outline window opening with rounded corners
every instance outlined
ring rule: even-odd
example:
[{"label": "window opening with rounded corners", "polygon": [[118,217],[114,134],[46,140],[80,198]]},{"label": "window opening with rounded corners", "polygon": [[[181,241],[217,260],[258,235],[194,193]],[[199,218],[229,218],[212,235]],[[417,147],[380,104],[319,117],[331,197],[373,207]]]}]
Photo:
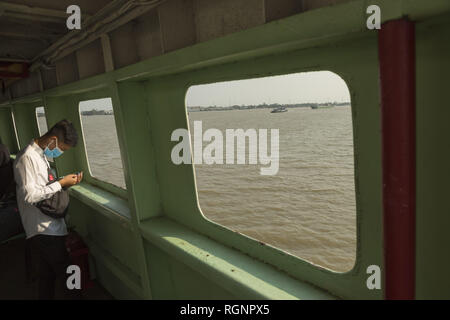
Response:
[{"label": "window opening with rounded corners", "polygon": [[[37,123],[38,127],[39,135],[42,136],[49,130],[47,123],[47,121],[44,107],[36,107],[36,110],[35,108]],[[48,161],[52,163],[54,162],[54,159],[50,158],[47,158]]]},{"label": "window opening with rounded corners", "polygon": [[79,102],[79,109],[83,134],[90,171],[92,176],[98,179],[112,184],[125,189],[126,187],[121,156],[111,98],[98,99]]},{"label": "window opening with rounded corners", "polygon": [[[186,95],[186,102],[192,146],[199,205],[203,214],[212,221],[257,240],[273,246],[302,259],[337,272],[350,271],[354,265],[356,257],[356,215],[352,118],[349,89],[343,79],[334,73],[326,71],[319,71],[198,85],[189,88]],[[227,130],[234,130],[234,135],[227,136]],[[227,149],[232,139],[234,146]],[[278,142],[275,136],[278,129]],[[261,173],[266,167],[266,174]]]}]

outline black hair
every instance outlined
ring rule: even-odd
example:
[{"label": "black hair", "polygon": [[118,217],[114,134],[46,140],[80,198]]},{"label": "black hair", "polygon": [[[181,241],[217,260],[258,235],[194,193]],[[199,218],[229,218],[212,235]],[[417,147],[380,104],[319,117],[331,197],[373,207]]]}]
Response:
[{"label": "black hair", "polygon": [[78,136],[77,132],[75,128],[71,122],[65,119],[63,119],[55,124],[44,136],[48,137],[51,136],[56,136],[59,140],[72,147],[76,147],[78,140]]}]

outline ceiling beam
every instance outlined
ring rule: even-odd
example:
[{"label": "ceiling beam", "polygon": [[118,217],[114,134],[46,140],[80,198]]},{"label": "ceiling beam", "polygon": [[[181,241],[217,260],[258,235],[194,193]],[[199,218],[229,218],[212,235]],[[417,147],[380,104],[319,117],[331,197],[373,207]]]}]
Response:
[{"label": "ceiling beam", "polygon": [[[0,2],[0,11],[5,11],[5,13],[11,12],[14,13],[19,13],[35,15],[65,19],[69,16],[68,15],[65,10],[59,10],[44,8],[35,7],[21,4],[17,4],[6,2]],[[90,15],[83,14],[86,18]]]},{"label": "ceiling beam", "polygon": [[10,17],[24,20],[33,21],[45,22],[60,23],[65,22],[62,18],[50,16],[46,16],[29,14],[24,13],[10,12],[4,11],[2,15],[4,17]]},{"label": "ceiling beam", "polygon": [[10,38],[11,39],[30,40],[42,42],[46,44],[50,44],[52,38],[55,38],[55,36],[52,37],[47,34],[37,33],[23,33],[19,32],[7,31],[0,29],[0,37]]},{"label": "ceiling beam", "polygon": [[55,29],[44,27],[43,24],[34,24],[30,22],[26,23],[22,23],[16,22],[18,20],[11,20],[3,19],[0,23],[0,32],[4,32],[18,34],[23,34],[42,37],[48,39],[57,39],[67,33],[67,29],[63,28]]},{"label": "ceiling beam", "polygon": [[[38,68],[42,63],[41,59],[44,60],[47,55],[49,55],[60,46],[65,44],[72,40],[76,35],[80,33],[80,30],[73,30],[67,33],[47,48],[37,56],[33,58],[33,63],[30,69],[33,71]],[[111,16],[114,11],[116,11],[129,0],[112,0],[94,15],[86,19],[84,23],[84,28],[88,27],[88,26],[93,24],[101,17],[107,16]]]},{"label": "ceiling beam", "polygon": [[34,23],[33,21],[27,20],[11,17],[3,17],[2,18],[0,14],[1,20],[0,25],[0,29],[4,29],[7,26],[18,28],[28,28],[28,30],[41,31],[45,33],[48,33],[62,36],[68,31],[65,24],[60,22],[62,21],[58,21],[58,23]]},{"label": "ceiling beam", "polygon": [[24,63],[28,63],[29,65],[30,61],[30,60],[23,59],[17,58],[6,57],[0,56],[0,62],[11,62]]},{"label": "ceiling beam", "polygon": [[[47,22],[60,23],[69,17],[65,10],[58,10],[52,9],[42,8],[20,4],[15,4],[7,2],[0,2],[0,16],[16,18],[24,20]],[[89,14],[83,13],[81,16],[82,21],[83,21],[91,16]]]},{"label": "ceiling beam", "polygon": [[29,70],[35,71],[40,65],[44,61],[48,63],[52,63],[61,58],[99,38],[103,34],[105,34],[155,8],[167,0],[151,0],[147,1],[137,0],[113,0],[93,16],[86,20],[83,30],[73,30],[54,43],[33,59],[33,63]]}]

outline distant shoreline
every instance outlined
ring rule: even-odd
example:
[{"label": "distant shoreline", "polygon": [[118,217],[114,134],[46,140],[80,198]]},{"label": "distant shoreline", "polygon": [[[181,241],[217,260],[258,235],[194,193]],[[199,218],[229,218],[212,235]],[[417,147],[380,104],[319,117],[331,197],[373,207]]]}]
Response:
[{"label": "distant shoreline", "polygon": [[275,109],[281,107],[288,109],[297,108],[315,108],[324,106],[331,107],[348,106],[352,105],[348,102],[344,103],[315,103],[293,104],[283,104],[285,105],[278,104],[274,104],[266,105],[268,104],[256,105],[238,106],[238,105],[223,107],[212,106],[204,107],[195,106],[193,107],[187,107],[187,112],[194,112],[217,111],[243,110],[268,109]]},{"label": "distant shoreline", "polygon": [[[83,116],[101,115],[114,115],[113,111],[111,110],[91,110],[87,111],[82,111],[79,113]],[[37,113],[37,117],[45,117],[45,113]]]},{"label": "distant shoreline", "polygon": [[[350,106],[352,103],[347,102],[343,103],[315,103],[293,104],[273,104],[251,105],[241,106],[237,105],[224,107],[218,106],[198,107],[200,106],[187,107],[187,112],[196,112],[219,111],[244,110],[269,109],[275,109],[281,107],[288,109],[301,108],[319,108],[324,106],[331,107]],[[105,115],[114,115],[113,110],[97,110],[93,110],[79,112],[82,116]],[[37,115],[39,117],[44,117],[45,113],[38,112]]]}]

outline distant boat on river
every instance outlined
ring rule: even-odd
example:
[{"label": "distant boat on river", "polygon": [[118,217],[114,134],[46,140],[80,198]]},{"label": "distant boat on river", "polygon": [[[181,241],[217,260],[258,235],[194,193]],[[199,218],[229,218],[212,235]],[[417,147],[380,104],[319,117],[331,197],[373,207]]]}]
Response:
[{"label": "distant boat on river", "polygon": [[270,112],[273,113],[278,113],[287,112],[288,110],[284,107],[278,107],[274,109]]}]

